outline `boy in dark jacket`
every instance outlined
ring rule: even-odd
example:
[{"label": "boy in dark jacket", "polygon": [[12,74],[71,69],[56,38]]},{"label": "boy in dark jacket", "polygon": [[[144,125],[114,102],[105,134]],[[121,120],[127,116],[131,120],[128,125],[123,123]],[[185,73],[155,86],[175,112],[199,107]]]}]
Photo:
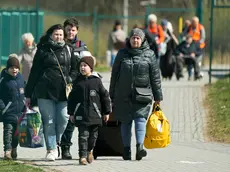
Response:
[{"label": "boy in dark jacket", "polygon": [[[179,44],[176,49],[175,51],[176,61],[176,76],[178,80],[183,76],[182,72],[184,64],[189,65],[193,65],[194,69],[194,75],[195,73],[194,80],[199,79],[200,74],[198,62],[196,57],[200,55],[200,52],[197,46],[193,41],[191,35],[187,35],[186,38],[186,40]],[[189,81],[191,77],[189,74]]]},{"label": "boy in dark jacket", "polygon": [[17,156],[18,136],[14,136],[15,130],[16,132],[18,118],[20,117],[24,108],[24,80],[21,74],[19,73],[20,65],[16,54],[11,54],[7,62],[7,67],[1,72],[0,87],[0,110],[3,120],[4,129],[3,130],[4,154],[4,158],[8,160],[17,158]]},{"label": "boy in dark jacket", "polygon": [[[81,56],[80,52],[81,53],[83,51],[88,51],[87,47],[84,42],[78,39],[79,25],[79,23],[77,19],[73,17],[66,19],[63,25],[64,25],[65,31],[66,41],[73,49],[74,56],[76,56],[77,64],[77,66],[75,67],[79,68],[79,63]],[[62,136],[61,141],[62,159],[72,159],[72,155],[70,153],[70,147],[72,144],[71,140],[75,127],[75,125],[70,121],[69,120],[66,128]]]},{"label": "boy in dark jacket", "polygon": [[108,92],[104,87],[102,83],[101,79],[96,73],[92,73],[94,65],[94,58],[91,56],[86,56],[80,59],[80,71],[81,75],[74,81],[73,85],[73,89],[69,96],[68,103],[68,113],[70,116],[70,120],[78,127],[79,133],[79,137],[78,135],[79,141],[79,163],[82,165],[86,165],[88,161],[88,163],[92,163],[93,159],[93,151],[98,135],[98,126],[102,125],[102,117],[106,123],[109,119],[109,115],[111,111],[111,101]]}]

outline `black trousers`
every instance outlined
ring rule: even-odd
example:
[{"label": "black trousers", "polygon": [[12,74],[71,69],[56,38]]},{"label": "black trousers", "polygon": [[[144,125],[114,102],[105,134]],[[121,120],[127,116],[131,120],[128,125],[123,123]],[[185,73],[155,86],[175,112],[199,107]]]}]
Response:
[{"label": "black trousers", "polygon": [[16,137],[14,134],[17,128],[17,123],[5,123],[4,121],[3,126],[3,139],[4,147],[4,151],[8,151],[13,149],[16,148],[17,148],[18,144],[18,134]]},{"label": "black trousers", "polygon": [[182,56],[176,56],[176,73],[177,75],[182,74],[184,64],[185,65],[193,65],[194,69],[194,72],[195,76],[198,76],[200,72],[200,70],[198,62],[196,58],[197,57],[191,57],[185,58]]},{"label": "black trousers", "polygon": [[74,123],[73,123],[69,120],[66,128],[62,136],[61,141],[61,146],[71,146],[72,144],[71,140],[72,138],[75,127]]},{"label": "black trousers", "polygon": [[82,125],[78,127],[79,134],[78,138],[79,150],[79,157],[82,158],[86,158],[88,153],[89,152],[93,150],[95,146],[97,138],[98,138],[98,125],[94,125],[88,126]]}]

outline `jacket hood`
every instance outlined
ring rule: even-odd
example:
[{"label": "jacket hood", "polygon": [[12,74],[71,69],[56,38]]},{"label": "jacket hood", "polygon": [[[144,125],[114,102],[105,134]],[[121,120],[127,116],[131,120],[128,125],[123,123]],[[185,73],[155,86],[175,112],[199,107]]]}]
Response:
[{"label": "jacket hood", "polygon": [[84,78],[97,78],[102,79],[102,76],[97,72],[92,72],[92,74],[91,75],[87,77],[88,76],[80,75],[79,77],[83,79]]},{"label": "jacket hood", "polygon": [[92,76],[94,76],[100,78],[100,79],[103,78],[98,72],[92,72]]}]

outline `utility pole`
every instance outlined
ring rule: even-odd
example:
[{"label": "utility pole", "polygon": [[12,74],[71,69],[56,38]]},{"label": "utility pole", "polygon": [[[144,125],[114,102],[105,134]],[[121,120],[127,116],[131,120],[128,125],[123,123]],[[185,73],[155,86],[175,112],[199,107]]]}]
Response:
[{"label": "utility pole", "polygon": [[123,28],[126,34],[127,32],[128,34],[128,12],[129,4],[128,0],[124,0],[123,3],[123,14],[124,18],[123,23]]}]

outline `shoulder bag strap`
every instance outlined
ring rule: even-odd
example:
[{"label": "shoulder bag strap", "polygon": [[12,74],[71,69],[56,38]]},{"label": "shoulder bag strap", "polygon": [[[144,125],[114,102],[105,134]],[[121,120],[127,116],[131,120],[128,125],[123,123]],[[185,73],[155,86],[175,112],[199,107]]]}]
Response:
[{"label": "shoulder bag strap", "polygon": [[[131,67],[132,79],[132,83],[131,87],[133,90],[136,78],[136,76],[135,76],[133,68],[134,68],[134,65],[132,57],[131,58]],[[136,74],[138,74],[140,64],[140,60],[139,60],[137,68]]]},{"label": "shoulder bag strap", "polygon": [[52,49],[50,49],[56,60],[60,71],[66,85],[67,85],[67,82],[65,78],[64,74],[62,70],[59,62],[57,57]]},{"label": "shoulder bag strap", "polygon": [[[132,90],[135,86],[134,83],[135,85],[136,76],[135,77],[133,67],[134,65],[132,57],[131,59],[131,65],[132,79],[132,84],[131,86]],[[139,60],[137,68],[136,75],[137,75],[139,71],[140,65],[140,61],[142,60]],[[152,87],[150,85],[150,80],[149,78],[149,83],[148,87]]]}]

